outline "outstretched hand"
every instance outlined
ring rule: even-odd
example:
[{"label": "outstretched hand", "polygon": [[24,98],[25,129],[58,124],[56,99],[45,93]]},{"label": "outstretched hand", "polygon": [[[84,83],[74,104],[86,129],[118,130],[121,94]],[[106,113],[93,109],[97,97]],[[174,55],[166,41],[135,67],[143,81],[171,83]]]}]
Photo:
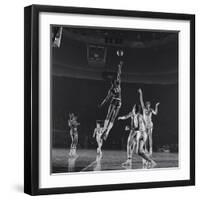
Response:
[{"label": "outstretched hand", "polygon": [[136,104],[134,104],[132,111],[135,112],[136,106]]},{"label": "outstretched hand", "polygon": [[141,87],[140,89],[139,87],[138,91],[141,95],[142,92]]},{"label": "outstretched hand", "polygon": [[118,116],[118,120],[121,120],[123,118],[119,117]]},{"label": "outstretched hand", "polygon": [[160,104],[160,102],[156,103],[156,106],[159,106]]}]

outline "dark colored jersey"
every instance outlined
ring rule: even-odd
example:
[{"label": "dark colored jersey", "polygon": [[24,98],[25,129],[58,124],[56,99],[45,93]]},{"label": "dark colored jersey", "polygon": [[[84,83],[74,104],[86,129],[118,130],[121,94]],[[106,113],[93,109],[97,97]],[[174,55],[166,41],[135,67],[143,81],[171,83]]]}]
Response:
[{"label": "dark colored jersey", "polygon": [[77,131],[77,128],[79,124],[76,120],[71,119],[71,120],[68,121],[70,129],[74,131]]},{"label": "dark colored jersey", "polygon": [[110,91],[112,99],[113,98],[120,99],[121,101],[121,88],[119,84],[118,86],[116,86],[112,87]]}]

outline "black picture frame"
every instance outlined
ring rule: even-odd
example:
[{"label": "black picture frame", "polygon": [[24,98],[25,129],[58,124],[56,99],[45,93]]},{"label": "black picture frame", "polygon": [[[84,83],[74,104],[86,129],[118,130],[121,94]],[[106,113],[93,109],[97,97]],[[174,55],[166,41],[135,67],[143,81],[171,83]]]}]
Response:
[{"label": "black picture frame", "polygon": [[[71,7],[50,6],[42,5],[32,5],[24,8],[24,14],[24,89],[25,93],[24,94],[24,192],[31,195],[38,195],[55,194],[66,193],[89,192],[99,191],[122,190],[131,189],[154,188],[195,185],[195,15],[187,14],[164,13],[158,12],[129,11],[123,10],[115,10],[91,8]],[[95,186],[97,185],[89,186],[73,187],[51,188],[45,188],[43,189],[39,188],[39,12],[60,13],[70,13],[111,16],[115,17],[116,16],[137,17],[144,18],[165,19],[176,20],[188,20],[190,24],[190,179],[188,180],[167,181],[157,182],[140,183],[118,184],[105,185]]]}]

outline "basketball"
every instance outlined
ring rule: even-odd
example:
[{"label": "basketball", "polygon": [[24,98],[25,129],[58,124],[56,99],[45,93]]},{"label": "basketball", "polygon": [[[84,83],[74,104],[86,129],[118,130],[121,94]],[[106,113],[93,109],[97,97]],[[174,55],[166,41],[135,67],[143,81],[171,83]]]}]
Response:
[{"label": "basketball", "polygon": [[117,56],[122,57],[124,54],[123,50],[117,50]]}]

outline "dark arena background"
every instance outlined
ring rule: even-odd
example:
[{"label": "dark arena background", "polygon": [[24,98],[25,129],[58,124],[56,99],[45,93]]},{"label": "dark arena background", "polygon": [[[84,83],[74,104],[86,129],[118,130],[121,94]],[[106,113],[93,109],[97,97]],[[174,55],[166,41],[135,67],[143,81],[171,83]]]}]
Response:
[{"label": "dark arena background", "polygon": [[[110,81],[116,74],[118,65],[120,60],[124,62],[121,75],[122,105],[118,116],[124,115],[130,112],[134,104],[140,104],[138,89],[141,88],[143,92],[144,101],[151,101],[151,108],[155,108],[155,103],[160,102],[157,116],[153,116],[154,129],[153,130],[153,158],[157,164],[156,168],[161,168],[178,167],[178,32],[166,31],[139,30],[111,29],[104,29],[81,27],[72,27],[53,25],[51,27],[52,36],[51,41],[52,44],[51,53],[51,138],[52,149],[51,156],[51,173],[75,172],[97,170],[123,170],[122,164],[126,159],[126,148],[129,132],[125,131],[125,126],[130,124],[130,119],[120,121],[116,119],[113,127],[107,139],[104,143],[102,149],[103,153],[103,157],[99,158],[96,152],[97,144],[95,138],[92,137],[96,124],[96,120],[104,120],[108,111],[109,102],[99,109],[99,105],[105,97],[111,85]],[[78,128],[78,135],[77,158],[72,158],[68,155],[71,143],[70,130],[68,126],[69,113],[75,113],[78,117],[78,121],[80,125]],[[142,168],[141,158],[134,154],[133,157],[133,164],[131,168],[135,169]],[[119,49],[124,52],[123,57],[116,56]]]}]

